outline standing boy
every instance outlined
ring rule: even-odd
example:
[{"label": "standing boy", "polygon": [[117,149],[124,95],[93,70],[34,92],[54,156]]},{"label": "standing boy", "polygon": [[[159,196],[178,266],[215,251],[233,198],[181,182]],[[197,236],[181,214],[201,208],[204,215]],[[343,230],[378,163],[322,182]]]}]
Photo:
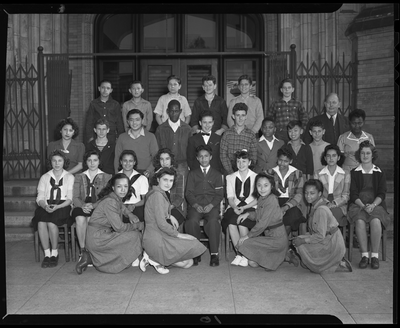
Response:
[{"label": "standing boy", "polygon": [[[210,266],[219,266],[218,252],[220,239],[221,227],[219,221],[220,203],[224,197],[222,174],[218,171],[211,167],[210,163],[212,156],[212,150],[210,146],[206,145],[201,145],[196,148],[197,159],[201,166],[189,171],[185,195],[189,205],[188,210],[187,219],[185,222],[185,230],[188,234],[192,235],[198,239],[201,237],[200,220],[204,218],[204,233],[208,236],[211,256]],[[200,255],[194,259],[194,265],[197,265],[200,260]]]},{"label": "standing boy", "polygon": [[287,129],[290,139],[290,140],[285,147],[287,149],[292,153],[292,163],[291,165],[301,171],[305,177],[305,181],[312,177],[314,172],[313,156],[312,151],[310,145],[307,145],[302,141],[301,136],[303,134],[303,130],[301,121],[294,120],[289,122]]},{"label": "standing boy", "polygon": [[154,111],[157,123],[160,125],[168,120],[167,108],[169,103],[172,99],[179,101],[180,105],[181,111],[179,119],[188,124],[190,123],[191,115],[192,112],[185,96],[179,94],[179,90],[181,89],[181,80],[178,76],[172,75],[167,78],[168,86],[169,93],[161,96],[158,101]]},{"label": "standing boy", "polygon": [[225,100],[221,96],[216,95],[215,91],[217,86],[216,82],[216,78],[212,75],[202,77],[202,87],[205,93],[201,96],[196,99],[193,106],[193,110],[190,124],[192,127],[193,133],[200,133],[199,121],[201,120],[201,113],[206,110],[211,111],[214,117],[214,123],[212,129],[217,135],[222,135],[228,128],[227,118],[228,110]]},{"label": "standing boy", "polygon": [[148,178],[150,173],[153,172],[154,168],[152,162],[153,158],[157,153],[159,148],[154,134],[144,129],[142,122],[144,118],[144,114],[138,109],[133,109],[128,112],[126,119],[130,127],[128,131],[123,133],[118,139],[116,143],[114,165],[115,173],[118,172],[120,154],[124,150],[133,150],[137,157],[137,166],[136,170],[144,175]]},{"label": "standing boy", "polygon": [[107,135],[109,132],[109,122],[105,119],[102,118],[97,121],[95,126],[94,131],[96,135],[96,139],[91,140],[86,148],[86,151],[97,150],[100,155],[100,163],[99,167],[103,172],[114,175],[115,173],[114,167],[115,149],[116,143],[108,140]]},{"label": "standing boy", "polygon": [[180,119],[181,111],[182,113],[181,104],[178,100],[174,99],[168,103],[167,108],[168,120],[159,125],[155,133],[159,148],[169,148],[175,156],[175,159],[177,163],[177,171],[183,174],[185,181],[187,178],[188,171],[187,154],[188,139],[192,134],[191,126]]},{"label": "standing boy", "polygon": [[[132,109],[138,109],[144,114],[143,125],[149,132],[153,121],[153,112],[152,107],[150,102],[142,98],[141,96],[144,91],[144,89],[141,81],[137,80],[131,83],[129,88],[129,92],[133,98],[123,103],[122,110],[122,118],[125,122],[127,113]],[[125,133],[130,128],[128,124],[125,124]]]},{"label": "standing boy", "polygon": [[192,170],[198,167],[198,161],[196,158],[196,148],[201,145],[207,145],[211,147],[212,151],[210,166],[222,173],[222,164],[220,158],[220,146],[221,136],[212,130],[215,123],[212,110],[205,110],[201,112],[200,117],[199,124],[201,129],[199,133],[197,133],[190,137],[188,141],[187,152],[187,159],[190,170]]},{"label": "standing boy", "polygon": [[111,82],[103,79],[98,87],[101,96],[91,101],[87,112],[83,138],[83,143],[86,145],[96,137],[93,130],[98,119],[103,118],[109,122],[109,131],[107,137],[111,142],[115,142],[119,135],[125,131],[123,120],[121,114],[121,106],[116,100],[112,99],[111,94],[113,90]]},{"label": "standing boy", "polygon": [[259,173],[263,171],[267,171],[272,168],[276,166],[277,162],[277,151],[285,144],[284,141],[280,140],[275,137],[276,128],[272,117],[266,117],[262,122],[262,128],[261,126],[262,135],[259,140],[257,144],[257,163],[254,169],[254,172]]},{"label": "standing boy", "polygon": [[309,126],[310,130],[309,129],[309,134],[312,136],[313,140],[309,145],[310,145],[312,151],[313,159],[314,172],[320,169],[324,166],[321,162],[321,156],[324,151],[326,146],[330,144],[322,139],[325,133],[325,129],[323,124],[322,122],[318,120],[314,120]]},{"label": "standing boy", "polygon": [[305,109],[301,101],[295,99],[292,95],[295,90],[293,81],[290,79],[285,79],[280,82],[279,88],[279,94],[282,98],[273,102],[270,106],[267,112],[267,116],[271,116],[274,120],[277,129],[276,133],[276,137],[286,143],[290,140],[288,136],[287,126],[290,121],[297,120],[301,121],[302,125],[305,127],[308,121],[308,114]]},{"label": "standing boy", "polygon": [[223,134],[220,146],[220,156],[224,171],[223,174],[228,175],[235,172],[237,170],[235,153],[236,151],[246,149],[249,153],[249,159],[255,164],[257,160],[257,147],[256,149],[257,139],[253,131],[246,127],[245,123],[247,116],[248,108],[246,104],[242,102],[238,102],[232,109],[232,117],[234,120],[235,124]]},{"label": "standing boy", "polygon": [[238,103],[245,103],[248,107],[246,123],[246,127],[253,131],[257,136],[261,127],[261,123],[264,117],[264,113],[261,101],[257,96],[250,94],[250,90],[252,85],[252,80],[250,76],[246,75],[241,75],[238,80],[238,87],[241,93],[241,94],[230,101],[228,111],[227,122],[229,127],[233,127],[234,123],[232,116],[233,107]]}]

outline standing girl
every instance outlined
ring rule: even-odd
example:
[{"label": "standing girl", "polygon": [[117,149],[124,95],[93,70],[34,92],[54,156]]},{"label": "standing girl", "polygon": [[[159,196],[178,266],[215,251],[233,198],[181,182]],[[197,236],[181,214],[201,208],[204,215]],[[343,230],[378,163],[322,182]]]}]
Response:
[{"label": "standing girl", "polygon": [[239,239],[237,247],[239,252],[248,259],[248,262],[251,267],[256,267],[260,266],[268,270],[276,270],[280,264],[284,261],[288,248],[288,239],[286,230],[283,224],[283,216],[278,201],[277,197],[279,193],[275,188],[274,178],[266,173],[262,172],[256,176],[255,181],[256,188],[253,193],[257,200],[257,207],[256,211],[248,212],[239,215],[238,221],[246,219],[254,220],[256,224],[247,234]]},{"label": "standing girl", "polygon": [[[148,179],[137,171],[136,170],[138,164],[137,159],[136,153],[132,150],[125,150],[120,153],[119,162],[118,173],[123,173],[129,178],[130,182],[131,193],[131,197],[126,200],[124,204],[134,215],[138,217],[141,222],[144,222],[144,198],[147,193],[149,189]],[[125,223],[129,222],[129,218],[125,216],[123,219]]]},{"label": "standing girl", "polygon": [[73,202],[74,208],[71,215],[72,216],[72,220],[76,222],[76,231],[81,252],[80,253],[80,258],[85,250],[85,240],[87,225],[89,219],[94,209],[97,205],[98,195],[101,190],[106,186],[107,182],[111,179],[112,175],[105,173],[99,169],[100,161],[100,155],[97,150],[92,150],[85,153],[84,160],[88,169],[82,173],[76,175],[74,184],[73,195]]},{"label": "standing girl", "polygon": [[382,229],[382,224],[386,229],[390,222],[390,218],[387,210],[385,201],[386,191],[386,173],[372,163],[377,159],[377,150],[371,141],[363,141],[355,154],[356,160],[362,163],[351,171],[350,202],[349,211],[348,215],[350,223],[355,223],[355,229],[361,252],[361,260],[358,266],[363,269],[367,267],[369,262],[367,227],[368,223],[370,227],[371,251],[371,269],[379,269],[379,264],[378,255]]},{"label": "standing girl", "polygon": [[53,150],[58,149],[62,151],[69,160],[70,161],[68,172],[72,174],[78,173],[82,170],[83,164],[83,157],[85,152],[85,148],[84,144],[75,140],[74,139],[78,136],[79,130],[78,126],[72,119],[68,117],[68,118],[61,120],[56,127],[56,131],[59,136],[58,140],[50,142],[47,148],[47,154],[50,154]]},{"label": "standing girl", "polygon": [[135,223],[130,216],[130,223],[125,223],[121,220],[125,210],[123,203],[125,199],[130,197],[129,188],[129,179],[124,173],[116,173],[108,182],[105,188],[99,193],[98,197],[100,201],[94,210],[88,223],[86,237],[86,248],[88,252],[81,258],[76,267],[78,274],[85,270],[88,264],[92,264],[97,270],[107,273],[117,273],[131,266],[139,266],[139,256],[142,252],[140,230],[143,230],[143,222]]},{"label": "standing girl", "polygon": [[[249,231],[255,226],[255,221],[249,219],[239,220],[239,215],[249,212],[254,212],[257,205],[257,201],[253,194],[255,178],[257,174],[250,169],[252,162],[249,157],[249,152],[245,149],[236,152],[235,154],[238,171],[231,174],[226,177],[228,206],[221,223],[223,231],[229,230],[230,235],[233,245],[237,245],[239,238],[247,235]],[[230,263],[233,265],[248,266],[248,260],[239,253],[238,251],[235,259]]]},{"label": "standing girl", "polygon": [[[69,164],[69,160],[61,150],[56,149],[50,153],[48,162],[52,165],[52,169],[46,173],[40,178],[37,190],[38,190],[36,201],[39,206],[35,211],[32,223],[34,230],[38,230],[39,238],[45,254],[44,260],[41,264],[42,268],[53,267],[57,266],[58,262],[58,245],[59,231],[58,226],[65,224],[71,225],[70,213],[73,194],[74,176],[66,170]],[[50,237],[51,249],[50,251],[49,239]]]},{"label": "standing girl", "polygon": [[351,272],[352,270],[351,264],[344,257],[346,250],[343,237],[338,227],[338,223],[330,210],[326,205],[326,201],[322,197],[323,187],[321,181],[315,179],[311,179],[304,183],[304,196],[306,200],[311,206],[311,210],[308,222],[309,233],[304,235],[300,235],[292,240],[292,242],[301,258],[301,265],[316,273],[331,273],[336,271],[339,265],[346,268]]},{"label": "standing girl", "polygon": [[[146,267],[150,264],[161,274],[166,274],[170,271],[164,267],[172,265],[183,268],[190,268],[193,264],[193,258],[201,255],[207,248],[192,235],[181,233],[177,230],[179,226],[177,221],[170,213],[171,204],[166,194],[172,187],[175,179],[176,171],[172,168],[162,168],[155,174],[158,184],[146,195],[145,212],[145,217],[146,227],[143,237],[143,248],[145,249],[140,265],[141,270],[146,272]],[[170,223],[166,220],[170,220]]]}]

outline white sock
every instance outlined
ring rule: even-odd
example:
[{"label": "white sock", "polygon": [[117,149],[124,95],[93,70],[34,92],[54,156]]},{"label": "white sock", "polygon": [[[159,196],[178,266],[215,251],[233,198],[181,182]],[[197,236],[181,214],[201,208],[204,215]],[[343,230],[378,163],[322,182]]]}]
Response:
[{"label": "white sock", "polygon": [[139,258],[137,258],[134,262],[133,260],[132,267],[136,267],[139,266]]},{"label": "white sock", "polygon": [[44,250],[45,257],[50,257],[51,253],[50,254],[50,249],[45,249],[47,250]]},{"label": "white sock", "polygon": [[58,249],[53,249],[51,252],[51,256],[53,256],[57,257],[58,255]]},{"label": "white sock", "polygon": [[218,255],[218,253],[211,253],[211,255]]},{"label": "white sock", "polygon": [[369,253],[368,252],[364,252],[360,255],[363,257],[365,256],[365,257],[369,258]]},{"label": "white sock", "polygon": [[379,253],[371,253],[371,258],[374,257],[378,258]]}]

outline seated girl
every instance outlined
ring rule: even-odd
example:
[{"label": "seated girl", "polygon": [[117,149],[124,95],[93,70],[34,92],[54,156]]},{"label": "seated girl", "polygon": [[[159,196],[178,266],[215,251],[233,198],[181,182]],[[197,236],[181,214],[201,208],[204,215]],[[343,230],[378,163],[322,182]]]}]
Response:
[{"label": "seated girl", "polygon": [[71,206],[73,195],[74,176],[66,170],[69,164],[69,160],[61,150],[55,149],[50,153],[48,161],[52,169],[40,177],[38,185],[36,202],[38,205],[32,220],[33,229],[38,231],[39,238],[44,251],[45,256],[41,266],[42,268],[53,267],[57,266],[59,257],[58,254],[58,245],[59,231],[58,227],[67,223],[69,226],[73,223],[70,217]]},{"label": "seated girl", "polygon": [[[233,245],[236,246],[240,237],[246,236],[251,229],[255,226],[256,222],[248,218],[239,221],[239,216],[244,213],[256,211],[257,201],[253,194],[255,178],[257,174],[250,169],[252,162],[249,157],[248,151],[244,149],[236,152],[235,154],[238,171],[231,174],[226,177],[226,187],[228,206],[224,214],[221,224],[223,231],[229,228],[229,232]],[[248,266],[248,259],[243,257],[236,249],[237,253],[235,259],[230,263],[233,265]]]},{"label": "seated girl", "polygon": [[341,164],[344,161],[338,146],[330,144],[331,145],[326,146],[321,157],[321,163],[325,166],[321,169],[317,170],[314,174],[314,179],[317,179],[321,181],[323,185],[323,197],[328,201],[327,205],[338,222],[341,227],[347,225],[347,205],[350,193],[350,172],[341,168]]},{"label": "seated girl", "polygon": [[80,258],[85,247],[85,240],[87,224],[94,209],[97,205],[98,195],[101,190],[106,186],[107,182],[111,179],[112,175],[105,173],[99,169],[100,161],[100,153],[96,150],[86,151],[84,158],[84,162],[87,168],[83,173],[77,174],[76,173],[73,190],[73,203],[74,207],[71,216],[72,216],[72,220],[76,222],[76,232],[81,252],[80,253]]},{"label": "seated girl", "polygon": [[268,172],[274,176],[275,183],[275,187],[280,193],[278,201],[282,211],[284,224],[288,235],[293,231],[297,231],[299,228],[301,223],[305,223],[306,219],[303,214],[306,210],[302,208],[303,204],[302,198],[303,200],[302,190],[304,182],[304,176],[301,171],[290,165],[293,159],[291,155],[293,154],[284,147],[278,150],[277,155],[278,155],[277,166],[270,170]]},{"label": "seated girl", "polygon": [[362,164],[350,171],[351,176],[350,193],[350,203],[348,216],[350,223],[355,223],[355,230],[361,253],[361,260],[358,266],[363,269],[367,267],[369,262],[367,227],[368,223],[370,227],[371,253],[371,269],[379,269],[379,261],[378,257],[380,242],[382,231],[382,224],[386,229],[390,223],[390,219],[385,202],[386,190],[386,173],[372,163],[377,159],[377,151],[375,147],[369,140],[360,143],[359,149],[355,153],[356,160]]},{"label": "seated girl", "polygon": [[[187,209],[186,201],[184,197],[185,191],[185,183],[183,173],[177,172],[176,179],[173,186],[167,194],[171,203],[171,213],[177,220],[180,226],[184,222],[186,215],[186,207]],[[169,148],[161,148],[153,158],[153,164],[155,172],[159,170],[164,167],[173,168],[176,170],[177,166],[175,159],[175,156]],[[151,186],[158,185],[157,179],[153,173],[149,179]]]},{"label": "seated girl", "polygon": [[[130,211],[136,216],[138,217],[141,222],[144,222],[144,198],[147,193],[149,189],[148,179],[137,171],[136,172],[137,164],[138,166],[136,153],[132,150],[125,150],[121,152],[119,158],[119,162],[118,173],[124,173],[130,180],[131,197],[125,200],[124,204],[127,208]],[[126,223],[129,222],[129,218],[124,216],[122,221]]]}]

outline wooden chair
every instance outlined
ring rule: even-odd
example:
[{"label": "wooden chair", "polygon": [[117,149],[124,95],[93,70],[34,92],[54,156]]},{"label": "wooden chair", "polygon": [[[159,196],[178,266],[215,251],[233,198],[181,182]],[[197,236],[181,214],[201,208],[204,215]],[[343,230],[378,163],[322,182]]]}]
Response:
[{"label": "wooden chair", "polygon": [[[72,261],[76,261],[75,252],[76,252],[75,245],[75,234],[70,232],[75,230],[75,223],[69,228],[66,224],[58,226],[59,230],[59,244],[64,244],[64,249],[66,262],[70,262],[70,258],[69,249],[71,248],[72,257]],[[39,235],[37,229],[34,233],[34,242],[35,258],[36,262],[40,262],[40,258],[41,248]]]},{"label": "wooden chair", "polygon": [[[202,234],[205,237],[201,237],[200,240],[202,242],[208,242],[208,239],[204,232],[203,227],[204,229],[204,219],[201,219],[200,222],[199,222]],[[225,207],[225,203],[224,198],[220,203],[219,219],[220,225],[221,223]],[[219,254],[222,254],[223,237],[222,228],[220,232],[220,236],[219,251],[218,249]],[[225,258],[226,256],[226,251],[225,253]]]},{"label": "wooden chair", "polygon": [[[351,263],[352,259],[353,245],[353,239],[355,226],[354,222],[349,225],[349,242],[348,259]],[[381,236],[382,248],[382,261],[386,261],[387,238],[387,231],[383,225],[382,226],[382,232]],[[368,249],[371,249],[370,242],[370,227],[368,223],[367,225],[367,231],[368,245]]]}]

